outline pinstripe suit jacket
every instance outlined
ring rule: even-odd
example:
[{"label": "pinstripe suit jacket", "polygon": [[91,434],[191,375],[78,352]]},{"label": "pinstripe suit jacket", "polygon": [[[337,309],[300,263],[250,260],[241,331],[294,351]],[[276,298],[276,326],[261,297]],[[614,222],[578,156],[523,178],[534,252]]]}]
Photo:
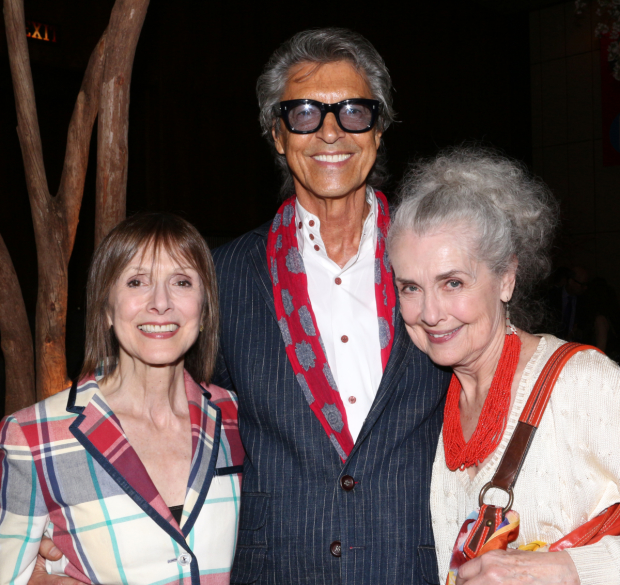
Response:
[{"label": "pinstripe suit jacket", "polygon": [[141,584],[228,585],[236,536],[243,452],[238,434],[236,399],[229,391],[210,385],[207,392],[186,374],[185,381],[192,432],[192,462],[181,524],[177,524],[122,430],[120,423],[107,404],[94,379],[85,380],[79,385],[5,418],[0,425],[0,584],[26,585],[34,567],[41,537],[45,531],[65,556],[51,567],[53,573],[64,573],[86,583],[137,585]]},{"label": "pinstripe suit jacket", "polygon": [[[240,431],[246,453],[239,538],[230,582],[239,584],[282,585],[393,585],[438,583],[429,505],[431,469],[442,422],[443,402],[450,374],[440,370],[411,343],[401,318],[397,318],[393,348],[374,402],[347,463],[343,464],[306,400],[290,366],[275,315],[272,288],[266,257],[266,241],[270,223],[214,251],[220,291],[222,318],[221,352],[215,383],[238,392]],[[349,492],[340,487],[340,479],[347,474],[356,481],[354,489]],[[342,556],[338,558],[329,553],[332,542],[341,541]]]}]

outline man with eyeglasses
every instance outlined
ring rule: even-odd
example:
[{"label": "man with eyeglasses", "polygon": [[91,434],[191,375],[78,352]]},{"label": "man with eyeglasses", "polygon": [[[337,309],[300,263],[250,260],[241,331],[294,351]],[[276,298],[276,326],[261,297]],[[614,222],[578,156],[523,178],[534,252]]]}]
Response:
[{"label": "man with eyeglasses", "polygon": [[450,375],[438,369],[411,342],[400,317],[385,242],[390,210],[383,194],[377,191],[383,172],[380,148],[382,135],[393,120],[390,76],[380,55],[364,37],[349,30],[329,28],[301,32],[282,45],[272,56],[257,83],[261,125],[283,173],[282,204],[274,220],[215,251],[222,319],[220,362],[214,383],[238,392],[240,431],[246,453],[238,539],[230,583],[268,585],[391,585],[439,583],[429,509],[431,469],[442,421],[443,399]]},{"label": "man with eyeglasses", "polygon": [[282,204],[273,221],[215,251],[222,312],[221,368],[214,383],[235,389],[239,397],[240,430],[246,451],[239,535],[231,583],[391,585],[439,583],[428,504],[432,462],[442,422],[443,398],[449,379],[412,345],[400,317],[384,242],[390,210],[378,188],[384,170],[379,152],[382,135],[394,118],[390,76],[380,55],[362,35],[344,29],[317,29],[296,34],[272,55],[257,83],[261,125],[283,174]]}]

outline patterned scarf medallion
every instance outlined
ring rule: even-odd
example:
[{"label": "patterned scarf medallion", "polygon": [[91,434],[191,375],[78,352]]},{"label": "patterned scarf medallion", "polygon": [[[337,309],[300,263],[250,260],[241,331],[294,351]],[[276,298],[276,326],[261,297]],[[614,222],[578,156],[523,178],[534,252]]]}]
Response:
[{"label": "patterned scarf medallion", "polygon": [[[300,386],[312,410],[321,423],[331,442],[344,463],[354,446],[347,422],[346,411],[328,362],[308,293],[307,278],[302,257],[298,248],[296,232],[299,228],[295,218],[295,197],[291,197],[283,203],[274,219],[268,236],[267,249],[267,258],[272,280],[276,314],[288,357]],[[378,204],[377,231],[374,278],[382,368],[386,367],[393,342],[396,302],[391,269],[387,255],[385,242],[389,223],[389,210],[386,198],[381,192],[376,192]]]}]

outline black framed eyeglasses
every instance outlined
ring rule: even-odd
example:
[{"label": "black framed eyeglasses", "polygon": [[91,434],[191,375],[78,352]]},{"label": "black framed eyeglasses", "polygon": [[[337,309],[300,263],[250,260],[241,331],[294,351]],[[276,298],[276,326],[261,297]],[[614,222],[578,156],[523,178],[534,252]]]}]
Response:
[{"label": "black framed eyeglasses", "polygon": [[286,127],[290,132],[298,134],[307,134],[317,132],[322,126],[327,113],[333,113],[340,128],[346,132],[353,133],[363,133],[371,130],[376,122],[380,109],[381,103],[377,100],[356,98],[344,100],[333,104],[326,104],[312,99],[301,99],[289,100],[280,102],[280,114]]}]

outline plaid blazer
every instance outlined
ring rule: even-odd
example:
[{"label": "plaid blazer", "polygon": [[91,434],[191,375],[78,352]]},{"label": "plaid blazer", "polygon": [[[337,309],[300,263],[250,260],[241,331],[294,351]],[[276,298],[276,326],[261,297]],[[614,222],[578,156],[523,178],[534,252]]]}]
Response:
[{"label": "plaid blazer", "polygon": [[186,372],[185,380],[192,430],[192,462],[181,524],[177,524],[100,391],[96,380],[92,378],[4,419],[0,426],[0,584],[26,585],[34,567],[41,537],[46,533],[64,554],[63,560],[49,565],[53,573],[63,573],[86,583],[123,584],[128,585],[181,583],[185,585],[223,585],[229,582],[237,532],[243,453],[237,426],[237,403],[234,394],[217,386],[201,387]]}]

